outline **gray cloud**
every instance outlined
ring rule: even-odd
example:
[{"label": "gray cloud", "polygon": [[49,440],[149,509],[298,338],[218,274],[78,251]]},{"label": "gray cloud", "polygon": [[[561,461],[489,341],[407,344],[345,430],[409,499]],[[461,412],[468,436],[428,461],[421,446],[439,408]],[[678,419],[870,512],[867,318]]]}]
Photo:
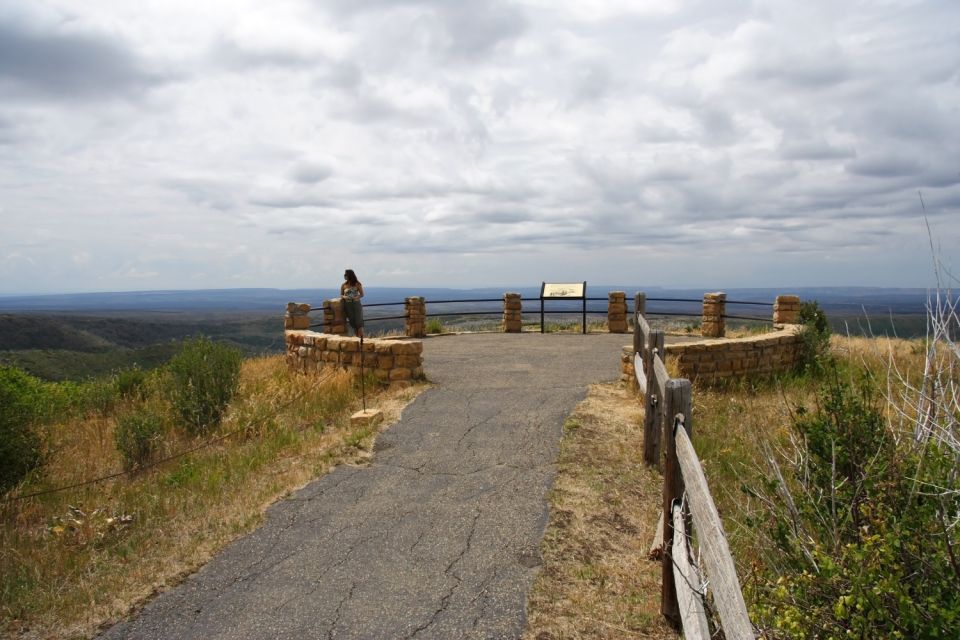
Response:
[{"label": "gray cloud", "polygon": [[907,158],[892,156],[885,157],[878,157],[858,158],[847,163],[845,167],[848,172],[855,175],[880,178],[912,177],[922,173],[922,166],[917,162]]},{"label": "gray cloud", "polygon": [[4,86],[8,95],[45,96],[60,98],[94,99],[135,95],[169,79],[166,75],[149,69],[143,60],[125,43],[113,37],[87,32],[74,32],[49,29],[43,30],[0,20],[0,86]]},{"label": "gray cloud", "polygon": [[834,145],[822,140],[807,140],[794,140],[784,141],[780,147],[780,156],[787,160],[797,160],[820,161],[839,160],[851,158],[856,154],[852,149]]},{"label": "gray cloud", "polygon": [[323,181],[331,177],[334,173],[333,169],[325,163],[318,161],[301,161],[291,168],[289,175],[291,179],[300,184],[315,184]]}]

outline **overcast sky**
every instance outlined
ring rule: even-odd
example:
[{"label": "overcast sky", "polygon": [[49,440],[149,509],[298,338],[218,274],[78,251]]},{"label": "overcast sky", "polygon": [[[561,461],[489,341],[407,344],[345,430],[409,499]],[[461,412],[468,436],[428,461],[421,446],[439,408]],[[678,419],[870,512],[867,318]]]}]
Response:
[{"label": "overcast sky", "polygon": [[920,194],[942,259],[954,269],[960,259],[960,1],[532,0],[516,1],[382,0],[0,0],[0,293],[259,287],[331,287],[350,266],[368,286],[531,286],[542,280],[703,287],[836,285],[929,286],[934,280]]}]

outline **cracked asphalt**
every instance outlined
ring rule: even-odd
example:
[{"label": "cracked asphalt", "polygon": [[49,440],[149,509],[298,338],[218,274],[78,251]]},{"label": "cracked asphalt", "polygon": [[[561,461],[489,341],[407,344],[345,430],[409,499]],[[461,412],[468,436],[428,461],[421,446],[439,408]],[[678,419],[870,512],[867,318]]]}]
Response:
[{"label": "cracked asphalt", "polygon": [[538,548],[548,519],[547,493],[552,483],[563,421],[585,394],[587,384],[618,378],[621,346],[630,343],[630,335],[590,334],[475,334],[424,340],[426,376],[435,384],[404,410],[401,420],[378,436],[372,463],[365,467],[342,466],[272,506],[262,527],[233,543],[177,587],[156,597],[131,619],[115,625],[100,636],[105,639],[162,638],[194,639],[335,638],[518,638],[524,628],[526,596],[541,562]]}]

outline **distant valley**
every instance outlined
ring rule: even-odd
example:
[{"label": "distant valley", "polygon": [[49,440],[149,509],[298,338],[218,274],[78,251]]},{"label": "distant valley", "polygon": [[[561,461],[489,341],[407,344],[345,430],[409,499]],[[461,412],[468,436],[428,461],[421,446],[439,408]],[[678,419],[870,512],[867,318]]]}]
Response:
[{"label": "distant valley", "polygon": [[[146,368],[160,365],[176,351],[181,341],[200,334],[237,345],[248,355],[280,352],[283,348],[283,315],[287,302],[294,301],[320,306],[323,300],[338,295],[335,289],[227,289],[219,290],[130,292],[0,296],[0,362],[20,367],[39,377],[52,380],[75,379],[104,375],[135,365]],[[924,334],[927,291],[920,289],[827,287],[782,290],[766,289],[726,289],[730,301],[771,303],[779,293],[793,293],[819,302],[830,318],[835,332],[913,337]],[[437,288],[384,288],[370,286],[364,301],[368,306],[402,302],[406,296],[421,295],[429,301],[491,299],[487,302],[428,304],[428,313],[499,312],[499,301],[506,290],[520,292],[532,319],[539,311],[539,287],[463,289]],[[695,322],[704,290],[587,284],[588,310],[592,316],[604,314],[607,291],[624,290],[630,299],[637,290],[647,292],[649,313],[654,317],[681,314],[689,322]],[[371,306],[365,312],[375,331],[402,328],[402,320],[376,322],[376,318],[403,315],[403,305]],[[728,315],[769,319],[769,309],[762,306],[728,304]],[[579,313],[582,302],[548,302],[547,309],[568,309],[572,315]],[[466,317],[445,316],[443,320],[449,327],[468,322]]]}]

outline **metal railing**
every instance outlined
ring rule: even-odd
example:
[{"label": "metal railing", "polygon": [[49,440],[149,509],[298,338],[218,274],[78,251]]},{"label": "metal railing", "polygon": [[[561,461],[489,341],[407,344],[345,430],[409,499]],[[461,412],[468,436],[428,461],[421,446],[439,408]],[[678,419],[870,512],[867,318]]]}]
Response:
[{"label": "metal railing", "polygon": [[[544,315],[556,315],[581,316],[585,334],[587,316],[607,315],[607,308],[592,308],[580,306],[582,302],[608,302],[608,297],[588,297],[582,300],[548,300],[553,304],[565,305],[569,308],[557,309],[547,309],[542,307],[540,298],[527,298],[522,301],[536,301],[538,308],[521,309],[521,315],[541,315],[541,331],[545,327]],[[466,299],[444,299],[423,301],[427,308],[426,318],[434,318],[468,316],[499,316],[504,309],[480,310],[466,309],[458,310],[442,309],[438,311],[429,311],[431,305],[443,305],[493,303],[502,303],[504,298],[470,298]],[[659,310],[645,310],[644,315],[650,317],[702,318],[702,311],[684,310],[670,307]],[[703,299],[654,297],[644,299],[648,302],[683,304],[702,304]],[[772,323],[772,316],[762,317],[745,315],[723,314],[723,319],[768,323]],[[409,316],[405,313],[401,315],[392,315],[384,316],[372,315],[365,318],[367,324],[395,320],[406,320]],[[773,309],[773,303],[754,301],[726,300],[726,305],[740,305]],[[405,305],[404,301],[363,304],[364,309],[380,308]],[[636,309],[631,309],[628,301],[627,315],[631,316],[636,313]],[[310,324],[310,328],[321,327],[323,322]],[[311,305],[311,310],[322,310],[322,306]]]}]

